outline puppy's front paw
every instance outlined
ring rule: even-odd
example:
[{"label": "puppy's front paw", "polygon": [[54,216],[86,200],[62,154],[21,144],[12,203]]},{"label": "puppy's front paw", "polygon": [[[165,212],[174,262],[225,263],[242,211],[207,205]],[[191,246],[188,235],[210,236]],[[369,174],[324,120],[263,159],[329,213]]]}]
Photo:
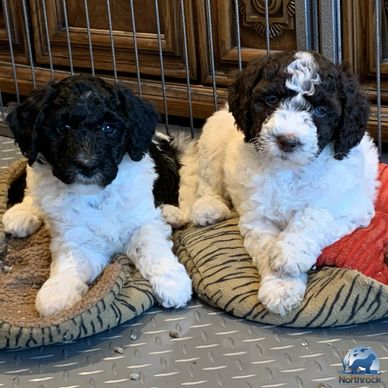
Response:
[{"label": "puppy's front paw", "polygon": [[273,278],[264,280],[260,287],[258,294],[259,299],[269,311],[283,316],[289,311],[299,306],[303,299],[306,287],[306,283],[304,278],[298,277],[297,278],[289,277],[281,278],[275,277]]},{"label": "puppy's front paw", "polygon": [[192,209],[192,219],[195,225],[202,226],[211,225],[224,220],[230,217],[230,210],[223,202],[216,198],[209,196],[198,198],[195,202]]},{"label": "puppy's front paw", "polygon": [[41,218],[35,213],[30,211],[23,206],[23,204],[17,204],[5,212],[2,222],[3,222],[5,232],[10,234],[16,237],[23,238],[28,236],[35,232],[39,228],[42,223]]},{"label": "puppy's front paw", "polygon": [[315,264],[315,258],[312,258],[303,248],[298,246],[298,241],[291,241],[288,239],[278,239],[269,250],[269,257],[270,265],[273,271],[290,275],[291,276],[296,276],[309,270]]},{"label": "puppy's front paw", "polygon": [[36,298],[35,306],[40,315],[43,317],[53,315],[72,306],[79,301],[88,290],[88,286],[83,282],[81,280],[70,275],[55,275],[47,280],[39,291]]},{"label": "puppy's front paw", "polygon": [[172,266],[168,264],[164,267],[157,269],[154,274],[150,279],[151,286],[159,302],[162,306],[167,308],[176,307],[176,308],[183,307],[190,301],[192,293],[192,287],[191,280],[182,264],[177,263]]},{"label": "puppy's front paw", "polygon": [[171,205],[167,204],[161,206],[161,212],[163,217],[166,222],[174,228],[179,228],[184,226],[187,222],[183,213],[178,207]]}]

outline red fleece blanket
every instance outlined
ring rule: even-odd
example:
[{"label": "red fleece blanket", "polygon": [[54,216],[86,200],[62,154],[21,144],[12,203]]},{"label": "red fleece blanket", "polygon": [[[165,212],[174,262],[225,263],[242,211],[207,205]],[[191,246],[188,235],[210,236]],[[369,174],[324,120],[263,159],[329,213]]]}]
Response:
[{"label": "red fleece blanket", "polygon": [[369,226],[365,228],[359,228],[351,234],[344,237],[332,245],[324,249],[317,262],[317,267],[332,266],[353,269],[357,270],[370,277],[371,277],[384,284],[388,285],[388,165],[384,164],[380,164],[379,172],[381,184],[375,207],[376,213]]}]

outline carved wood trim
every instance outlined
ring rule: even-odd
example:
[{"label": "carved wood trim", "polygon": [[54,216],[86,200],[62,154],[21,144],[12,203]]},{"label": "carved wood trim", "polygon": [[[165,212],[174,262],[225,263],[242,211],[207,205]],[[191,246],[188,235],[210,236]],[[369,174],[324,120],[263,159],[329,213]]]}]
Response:
[{"label": "carved wood trim", "polygon": [[[268,11],[270,19],[269,28],[270,34],[270,38],[280,37],[286,29],[294,29],[295,5],[295,0],[273,0],[268,2]],[[265,37],[266,35],[265,6],[265,0],[239,0],[239,6],[244,26],[255,29],[260,36]]]},{"label": "carved wood trim", "polygon": [[[235,15],[234,2],[222,0],[215,0],[211,2],[212,6],[213,24],[215,28],[213,35],[215,49],[216,73],[217,86],[227,86],[231,83],[238,68],[238,51],[236,45],[234,30],[235,28]],[[198,1],[196,9],[196,18],[200,37],[198,49],[201,60],[200,63],[202,76],[201,81],[206,84],[211,85],[212,81],[210,70],[210,63],[209,52],[207,44],[208,41],[206,23],[206,13],[205,6],[203,1]],[[258,48],[244,46],[242,41],[241,54],[243,62],[246,63],[255,58],[266,54],[265,43],[265,39],[260,36]],[[295,39],[291,34],[286,37],[286,29],[281,36],[271,42],[272,51],[284,48],[283,43],[288,39],[287,44],[296,40],[296,34],[294,29]],[[239,10],[240,18],[240,27],[242,27],[242,35],[253,29],[244,26],[242,22],[243,15]],[[274,16],[273,22],[278,22],[282,20],[283,16],[279,14]],[[285,0],[282,3],[282,10],[290,4],[293,0]],[[279,11],[277,8],[270,8],[273,14]],[[265,3],[261,0],[256,0],[258,6]],[[239,5],[244,1],[248,0],[240,0]],[[257,36],[257,32],[253,32],[253,35]],[[292,33],[292,30],[288,30],[287,33]],[[276,0],[277,5],[281,3]],[[265,13],[264,8],[261,9]]]}]

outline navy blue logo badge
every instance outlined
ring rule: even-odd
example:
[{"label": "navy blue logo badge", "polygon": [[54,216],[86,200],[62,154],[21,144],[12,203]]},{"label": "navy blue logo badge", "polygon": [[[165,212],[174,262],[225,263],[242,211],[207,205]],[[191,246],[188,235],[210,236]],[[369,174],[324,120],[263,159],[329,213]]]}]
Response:
[{"label": "navy blue logo badge", "polygon": [[341,375],[339,378],[339,383],[381,383],[380,371],[380,365],[378,357],[376,353],[372,348],[365,346],[357,346],[347,352],[342,361],[343,370],[339,371]]}]

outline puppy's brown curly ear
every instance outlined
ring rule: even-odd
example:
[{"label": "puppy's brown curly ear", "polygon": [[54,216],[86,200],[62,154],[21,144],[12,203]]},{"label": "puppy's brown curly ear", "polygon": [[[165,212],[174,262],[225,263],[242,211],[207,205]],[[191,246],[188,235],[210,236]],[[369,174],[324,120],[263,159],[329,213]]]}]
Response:
[{"label": "puppy's brown curly ear", "polygon": [[233,115],[239,129],[243,131],[246,141],[249,141],[255,134],[252,133],[253,120],[252,111],[252,91],[254,87],[260,80],[263,67],[268,57],[260,57],[250,62],[244,70],[240,72],[236,80],[228,89],[228,98],[229,110]]},{"label": "puppy's brown curly ear", "polygon": [[32,165],[36,159],[38,154],[38,143],[39,131],[52,101],[56,94],[55,90],[52,88],[51,83],[44,88],[37,89],[27,98],[20,104],[10,104],[8,108],[9,113],[7,114],[5,122],[9,127],[14,135],[15,141],[20,148],[22,153],[28,160],[29,165]]},{"label": "puppy's brown curly ear", "polygon": [[342,116],[338,127],[336,133],[334,144],[334,159],[341,160],[348,155],[349,151],[354,147],[359,144],[365,133],[370,110],[366,95],[360,90],[360,85],[356,79],[346,67],[341,67],[339,75],[340,97],[342,105]]},{"label": "puppy's brown curly ear", "polygon": [[116,92],[127,119],[127,126],[129,133],[128,146],[127,144],[128,153],[132,160],[139,162],[148,151],[151,144],[152,138],[155,132],[155,128],[159,118],[157,114],[150,103],[141,100],[122,84],[116,84]]}]

